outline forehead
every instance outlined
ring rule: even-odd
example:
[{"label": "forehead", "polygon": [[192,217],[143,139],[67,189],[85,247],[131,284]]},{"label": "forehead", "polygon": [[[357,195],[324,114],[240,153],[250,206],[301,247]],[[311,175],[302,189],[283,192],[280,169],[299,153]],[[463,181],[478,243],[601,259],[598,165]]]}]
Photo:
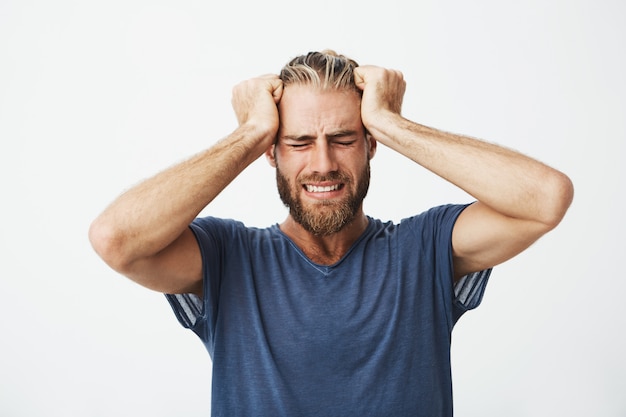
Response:
[{"label": "forehead", "polygon": [[278,107],[280,118],[280,128],[282,133],[307,134],[314,133],[310,130],[323,132],[333,128],[352,129],[359,129],[362,125],[360,113],[360,95],[354,91],[342,90],[321,90],[307,85],[290,85],[285,87]]}]

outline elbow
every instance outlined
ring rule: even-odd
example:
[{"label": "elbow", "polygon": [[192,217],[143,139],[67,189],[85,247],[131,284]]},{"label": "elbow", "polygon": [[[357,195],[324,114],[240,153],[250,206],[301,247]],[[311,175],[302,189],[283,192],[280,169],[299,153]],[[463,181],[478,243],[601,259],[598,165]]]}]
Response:
[{"label": "elbow", "polygon": [[566,175],[560,172],[556,172],[551,178],[544,183],[547,194],[547,198],[543,216],[543,222],[550,231],[560,224],[571,204],[574,196],[574,187],[570,178]]},{"label": "elbow", "polygon": [[93,249],[104,262],[110,267],[116,271],[122,273],[126,270],[130,262],[122,249],[123,247],[123,238],[121,233],[114,227],[99,217],[91,225],[88,232],[88,237]]}]

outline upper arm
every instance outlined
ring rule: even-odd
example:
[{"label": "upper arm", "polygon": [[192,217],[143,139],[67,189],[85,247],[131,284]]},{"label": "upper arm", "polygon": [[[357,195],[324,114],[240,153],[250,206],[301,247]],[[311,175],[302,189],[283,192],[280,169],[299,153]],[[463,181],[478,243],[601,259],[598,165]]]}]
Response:
[{"label": "upper arm", "polygon": [[141,285],[159,292],[173,294],[192,293],[202,297],[202,261],[200,249],[194,234],[190,228],[186,228],[180,236],[164,249],[150,257],[138,259],[131,263],[122,273]]},{"label": "upper arm", "polygon": [[503,215],[480,202],[476,202],[463,210],[456,221],[453,229],[452,240],[455,279],[459,279],[466,274],[483,270],[494,266],[512,258],[527,248],[550,229],[548,225],[536,221],[517,219]]}]

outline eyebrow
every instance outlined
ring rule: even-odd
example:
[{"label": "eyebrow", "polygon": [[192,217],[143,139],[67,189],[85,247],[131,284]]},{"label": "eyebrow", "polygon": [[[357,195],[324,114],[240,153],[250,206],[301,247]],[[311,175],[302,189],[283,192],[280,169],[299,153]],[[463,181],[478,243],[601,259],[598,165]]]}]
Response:
[{"label": "eyebrow", "polygon": [[348,129],[340,129],[325,136],[328,138],[340,138],[350,136],[355,136],[357,133],[357,131]]},{"label": "eyebrow", "polygon": [[[346,137],[353,136],[357,134],[357,130],[347,129],[340,129],[325,135],[327,139],[333,139]],[[284,140],[299,141],[307,141],[314,140],[316,136],[308,135],[284,135],[280,138]]]}]

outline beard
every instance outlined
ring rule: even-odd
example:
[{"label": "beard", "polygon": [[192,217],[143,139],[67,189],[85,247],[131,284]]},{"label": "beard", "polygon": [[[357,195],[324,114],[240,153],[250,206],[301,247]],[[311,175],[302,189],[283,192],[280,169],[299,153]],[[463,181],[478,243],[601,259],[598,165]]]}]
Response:
[{"label": "beard", "polygon": [[353,179],[349,176],[340,172],[334,171],[326,175],[311,175],[298,178],[293,186],[276,165],[276,174],[278,191],[283,204],[288,208],[292,218],[306,230],[316,236],[327,236],[338,232],[354,220],[361,207],[362,203],[368,192],[370,180],[370,166],[368,160],[360,173],[354,192],[350,191],[348,195],[342,200],[322,200],[316,203],[304,204],[301,197],[301,190],[302,184],[309,182],[340,181],[345,188],[353,184]]}]

